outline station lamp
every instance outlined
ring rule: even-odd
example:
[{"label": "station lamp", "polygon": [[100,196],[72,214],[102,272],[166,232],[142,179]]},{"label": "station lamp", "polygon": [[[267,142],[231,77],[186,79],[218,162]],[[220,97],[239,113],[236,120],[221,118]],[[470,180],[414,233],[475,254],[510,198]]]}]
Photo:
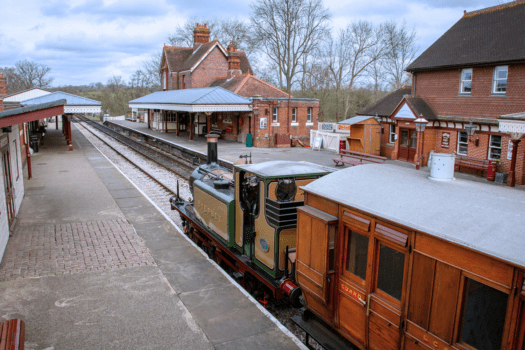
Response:
[{"label": "station lamp", "polygon": [[421,162],[420,158],[422,157],[421,142],[422,136],[420,135],[424,132],[427,122],[428,124],[428,120],[425,119],[421,113],[419,117],[414,121],[416,126],[417,136],[418,147],[417,148],[417,153],[416,170],[419,170]]}]

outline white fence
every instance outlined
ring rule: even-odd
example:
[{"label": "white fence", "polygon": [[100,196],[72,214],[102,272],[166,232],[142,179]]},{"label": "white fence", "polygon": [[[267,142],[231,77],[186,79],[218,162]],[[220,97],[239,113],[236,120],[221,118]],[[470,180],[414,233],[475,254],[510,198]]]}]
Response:
[{"label": "white fence", "polygon": [[104,121],[110,121],[121,120],[125,120],[125,116],[123,114],[122,116],[110,117],[104,117]]},{"label": "white fence", "polygon": [[318,130],[310,130],[310,146],[313,147],[314,142],[317,137],[323,138],[322,147],[323,148],[339,152],[339,142],[342,140],[346,141],[346,139],[350,134],[349,130],[341,129],[342,126],[335,123],[324,123],[318,122]]}]

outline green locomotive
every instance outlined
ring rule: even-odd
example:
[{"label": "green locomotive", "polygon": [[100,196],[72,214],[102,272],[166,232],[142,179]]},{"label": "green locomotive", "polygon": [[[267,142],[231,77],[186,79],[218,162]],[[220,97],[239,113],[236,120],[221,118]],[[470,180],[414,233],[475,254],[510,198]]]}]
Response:
[{"label": "green locomotive", "polygon": [[300,306],[301,290],[295,285],[295,260],[297,213],[297,207],[304,205],[304,194],[301,188],[316,179],[333,171],[334,169],[306,162],[272,161],[259,164],[245,164],[235,165],[232,171],[217,164],[217,135],[208,135],[208,162],[195,170],[190,179],[190,186],[193,197],[193,202],[182,201],[178,195],[170,199],[172,210],[178,210],[183,220],[184,231],[207,252],[210,258],[234,271],[233,275],[248,291],[257,293],[264,299],[271,297],[278,299],[289,297],[293,306]]}]

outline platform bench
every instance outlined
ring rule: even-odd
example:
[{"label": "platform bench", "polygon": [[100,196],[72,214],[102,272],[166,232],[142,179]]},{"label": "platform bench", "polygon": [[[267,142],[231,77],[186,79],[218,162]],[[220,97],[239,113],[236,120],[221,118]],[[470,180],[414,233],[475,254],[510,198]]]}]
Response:
[{"label": "platform bench", "polygon": [[211,129],[210,130],[210,134],[217,134],[219,138],[224,134],[224,130],[222,130],[217,128],[213,128]]},{"label": "platform bench", "polygon": [[333,158],[336,166],[341,165],[347,164],[355,166],[358,165],[373,163],[383,164],[387,158],[385,157],[379,156],[363,153],[346,150],[340,150],[340,158]]},{"label": "platform bench", "polygon": [[0,323],[0,350],[24,350],[25,326],[23,321],[19,319],[12,319]]},{"label": "platform bench", "polygon": [[485,170],[488,170],[489,164],[489,160],[485,159],[481,159],[475,158],[459,155],[457,155],[455,159],[455,167],[459,171],[461,171],[461,168],[467,168],[475,170],[480,176],[483,176]]}]

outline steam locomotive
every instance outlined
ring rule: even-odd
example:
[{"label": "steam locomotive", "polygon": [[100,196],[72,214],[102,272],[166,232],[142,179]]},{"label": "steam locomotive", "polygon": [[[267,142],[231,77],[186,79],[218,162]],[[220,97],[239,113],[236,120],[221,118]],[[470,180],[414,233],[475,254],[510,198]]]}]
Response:
[{"label": "steam locomotive", "polygon": [[193,197],[193,201],[183,201],[178,194],[170,199],[172,210],[177,210],[181,215],[184,230],[210,257],[220,264],[233,270],[233,275],[241,285],[261,299],[265,304],[270,297],[282,301],[287,297],[293,306],[301,307],[302,292],[295,282],[296,229],[297,225],[297,207],[304,205],[304,192],[299,188],[333,171],[334,169],[306,162],[272,161],[259,164],[245,164],[235,165],[232,171],[219,165],[217,161],[217,135],[207,135],[208,147],[208,163],[199,167],[191,174],[190,187]]}]

